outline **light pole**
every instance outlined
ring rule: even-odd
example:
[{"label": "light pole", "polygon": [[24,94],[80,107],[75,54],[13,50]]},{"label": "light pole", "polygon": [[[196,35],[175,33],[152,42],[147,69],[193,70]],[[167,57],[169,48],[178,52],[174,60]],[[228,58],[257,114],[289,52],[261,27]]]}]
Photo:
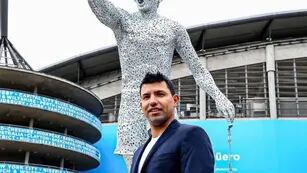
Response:
[{"label": "light pole", "polygon": [[12,67],[25,69],[33,71],[32,67],[25,60],[14,47],[12,43],[8,40],[8,0],[0,0],[0,25],[1,31],[0,29],[1,34],[0,45],[0,66]]}]

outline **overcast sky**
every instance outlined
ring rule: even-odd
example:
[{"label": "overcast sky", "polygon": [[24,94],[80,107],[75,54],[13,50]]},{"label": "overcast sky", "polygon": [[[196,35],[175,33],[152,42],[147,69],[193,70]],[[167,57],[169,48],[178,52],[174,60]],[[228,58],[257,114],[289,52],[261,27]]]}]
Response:
[{"label": "overcast sky", "polygon": [[[91,11],[86,0],[9,0],[8,38],[19,52],[35,70],[36,70],[70,59],[79,55],[94,51],[102,48],[112,46],[116,44],[112,31],[100,23]],[[159,14],[179,22],[186,27],[190,27],[198,25],[219,22],[217,21],[229,20],[251,16],[287,11],[307,9],[307,0],[214,0],[210,1],[202,0],[164,0],[160,5],[159,10]],[[115,5],[128,11],[133,12],[137,10],[134,0],[111,0]]]}]

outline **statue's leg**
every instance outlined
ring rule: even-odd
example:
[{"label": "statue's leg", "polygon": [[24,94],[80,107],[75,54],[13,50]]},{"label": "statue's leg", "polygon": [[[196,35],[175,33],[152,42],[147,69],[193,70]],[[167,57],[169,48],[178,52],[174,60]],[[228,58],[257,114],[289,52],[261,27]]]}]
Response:
[{"label": "statue's leg", "polygon": [[132,162],[133,155],[130,155],[127,154],[123,155],[125,161],[128,171],[129,173],[130,171],[130,170]]}]

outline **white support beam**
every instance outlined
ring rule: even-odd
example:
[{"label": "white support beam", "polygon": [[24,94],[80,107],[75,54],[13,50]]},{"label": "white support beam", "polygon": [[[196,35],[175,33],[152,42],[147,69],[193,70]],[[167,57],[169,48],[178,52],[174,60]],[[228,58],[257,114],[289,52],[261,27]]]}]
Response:
[{"label": "white support beam", "polygon": [[270,114],[271,119],[277,119],[277,114],[276,101],[275,82],[275,54],[274,45],[267,45],[266,48],[266,69],[268,77],[268,82],[269,96]]},{"label": "white support beam", "polygon": [[[200,109],[199,114],[199,116],[201,120],[205,120],[207,118],[206,115],[206,92],[204,91],[199,87],[199,111]],[[201,57],[202,61],[203,59],[203,64],[206,69],[207,67],[206,57]]]}]

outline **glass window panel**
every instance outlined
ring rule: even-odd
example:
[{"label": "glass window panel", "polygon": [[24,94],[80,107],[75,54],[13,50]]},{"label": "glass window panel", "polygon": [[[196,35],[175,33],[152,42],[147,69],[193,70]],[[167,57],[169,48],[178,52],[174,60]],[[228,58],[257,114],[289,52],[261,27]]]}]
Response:
[{"label": "glass window panel", "polygon": [[299,59],[294,59],[278,61],[276,63],[277,68],[276,73],[277,100],[278,116],[285,117],[298,117],[307,116],[306,113],[307,106],[306,102],[307,94],[307,58],[297,58]]},{"label": "glass window panel", "polygon": [[[234,105],[236,109],[236,116],[241,117],[269,117],[267,82],[264,62],[259,64],[257,64],[227,69],[220,70],[211,72],[212,75],[216,83],[219,88],[230,100]],[[207,116],[210,117],[218,117],[218,116],[214,101],[211,97],[207,95]]]},{"label": "glass window panel", "polygon": [[293,60],[291,59],[292,60],[277,61],[277,75],[276,86],[278,87],[277,94],[280,97],[295,97],[295,88],[294,73],[293,64]]},{"label": "glass window panel", "polygon": [[280,112],[280,116],[285,117],[293,117],[297,116],[297,109],[296,105],[297,105],[295,101],[292,98],[292,102],[291,100],[280,100],[280,108],[281,106]]},{"label": "glass window panel", "polygon": [[300,116],[305,117],[307,117],[307,97],[305,97],[304,100],[300,101],[299,102],[299,109],[300,107],[299,112]]},{"label": "glass window panel", "polygon": [[118,95],[107,98],[102,100],[104,106],[104,110],[102,115],[100,117],[101,122],[106,123],[108,123],[117,122],[118,116],[119,111],[120,103],[121,94],[118,94]]},{"label": "glass window panel", "polygon": [[299,58],[301,59],[296,59],[296,67],[297,79],[298,95],[300,97],[307,97],[307,58]]},{"label": "glass window panel", "polygon": [[199,116],[199,90],[193,77],[194,76],[189,76],[187,77],[181,78],[173,81],[176,86],[177,92],[180,97],[180,103],[178,109],[178,114],[180,118],[198,118]]}]

